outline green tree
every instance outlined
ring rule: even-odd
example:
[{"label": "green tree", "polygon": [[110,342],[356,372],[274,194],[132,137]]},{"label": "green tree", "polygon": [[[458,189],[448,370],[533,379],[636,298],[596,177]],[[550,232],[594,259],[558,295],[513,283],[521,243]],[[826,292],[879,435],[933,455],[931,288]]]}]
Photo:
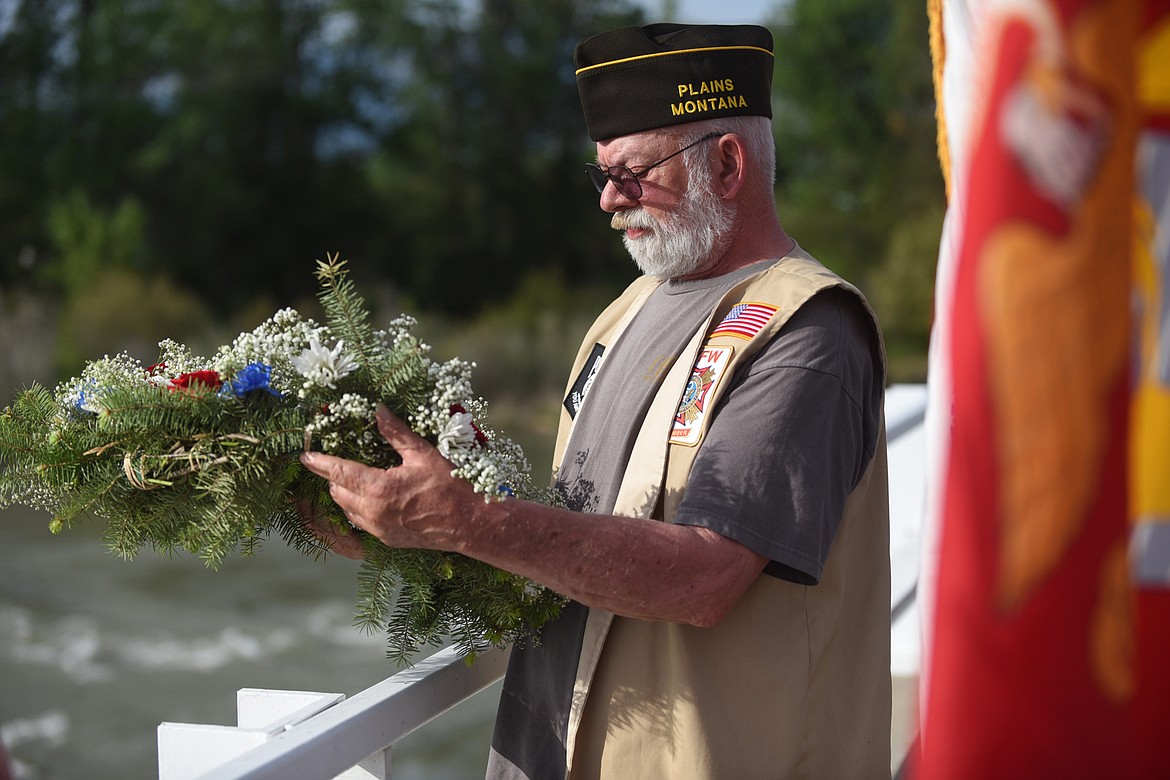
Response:
[{"label": "green tree", "polygon": [[944,199],[935,146],[934,100],[924,4],[912,0],[794,0],[782,10],[776,29],[775,119],[778,153],[778,203],[782,221],[819,258],[865,288],[873,284],[875,275],[899,279],[906,287],[910,311],[893,311],[903,303],[899,296],[881,295],[879,317],[897,323],[888,336],[912,341],[916,349],[924,350],[929,317],[919,302],[929,298],[937,252],[938,216]]},{"label": "green tree", "polygon": [[46,162],[67,132],[68,123],[64,113],[63,81],[68,65],[57,55],[60,33],[58,21],[70,4],[64,0],[28,0],[16,4],[5,30],[0,31],[0,215],[0,283],[9,283],[20,276],[20,267],[29,265],[36,257],[38,248],[43,249],[44,219],[49,199],[55,189],[45,168]]},{"label": "green tree", "polygon": [[470,4],[453,0],[195,0],[181,4],[165,0],[31,0],[19,4],[12,24],[0,31],[0,161],[5,163],[0,199],[8,218],[0,230],[3,275],[15,279],[23,247],[49,265],[58,262],[46,226],[47,204],[60,193],[81,190],[97,208],[111,211],[129,196],[146,211],[146,270],[165,269],[178,284],[208,297],[220,311],[235,309],[261,293],[289,303],[311,294],[311,260],[332,249],[351,257],[358,278],[388,277],[425,302],[465,313],[511,293],[528,267],[611,280],[630,269],[605,226],[579,167],[590,153],[580,118],[570,57],[576,39],[605,27],[639,20],[627,1],[605,0],[530,2],[499,0]]},{"label": "green tree", "polygon": [[473,15],[457,0],[418,3],[403,25],[388,28],[386,48],[397,53],[410,78],[397,94],[401,116],[368,169],[383,212],[402,227],[381,237],[393,242],[372,253],[393,263],[395,278],[403,278],[425,306],[465,312],[479,310],[486,302],[508,298],[529,269],[551,270],[576,283],[597,279],[615,285],[630,277],[630,263],[612,236],[582,171],[593,152],[584,132],[570,55],[577,39],[611,26],[634,23],[641,18],[623,3],[573,0],[484,0]]},{"label": "green tree", "polygon": [[262,292],[289,303],[312,292],[311,261],[377,228],[377,218],[365,197],[360,162],[330,141],[344,131],[361,134],[363,119],[357,105],[360,95],[377,84],[362,66],[369,52],[344,50],[343,31],[347,26],[376,23],[375,18],[353,17],[340,3],[291,0],[254,0],[250,2],[197,2],[178,4],[154,29],[155,40],[165,56],[153,75],[149,97],[159,119],[155,132],[137,149],[131,166],[144,200],[152,205],[151,244],[156,257],[168,259],[179,281],[208,295],[221,310],[238,306]]},{"label": "green tree", "polygon": [[64,197],[50,201],[46,221],[48,233],[57,261],[46,270],[47,279],[68,298],[83,296],[104,269],[113,268],[131,269],[142,267],[145,240],[145,215],[140,203],[132,198],[126,199],[110,212],[95,207],[88,195],[80,189],[74,189]]},{"label": "green tree", "polygon": [[61,374],[77,374],[86,358],[126,351],[144,358],[152,357],[163,334],[196,346],[208,331],[211,319],[202,302],[187,291],[175,286],[165,274],[157,270],[144,275],[142,265],[145,236],[144,213],[139,203],[131,197],[109,211],[95,207],[83,191],[75,190],[50,205],[47,221],[55,263],[48,267],[48,281],[60,291],[62,300],[57,325],[56,367]]}]

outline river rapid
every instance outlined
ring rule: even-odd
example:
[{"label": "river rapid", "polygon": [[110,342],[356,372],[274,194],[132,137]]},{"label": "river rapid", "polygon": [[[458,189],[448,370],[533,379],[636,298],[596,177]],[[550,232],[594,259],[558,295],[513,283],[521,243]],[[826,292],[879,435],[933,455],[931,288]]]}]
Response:
[{"label": "river rapid", "polygon": [[[105,550],[97,522],[84,523],[54,536],[48,532],[48,515],[17,509],[0,511],[0,736],[9,750],[16,780],[127,780],[157,777],[156,728],[161,721],[234,725],[236,690],[248,687],[345,693],[349,697],[394,673],[397,668],[384,657],[384,638],[351,627],[357,564],[336,556],[319,561],[296,552],[274,538],[253,558],[232,557],[215,572],[191,555],[162,556],[147,549],[128,562]],[[499,684],[404,740],[394,751],[395,780],[459,780],[483,776]]]}]

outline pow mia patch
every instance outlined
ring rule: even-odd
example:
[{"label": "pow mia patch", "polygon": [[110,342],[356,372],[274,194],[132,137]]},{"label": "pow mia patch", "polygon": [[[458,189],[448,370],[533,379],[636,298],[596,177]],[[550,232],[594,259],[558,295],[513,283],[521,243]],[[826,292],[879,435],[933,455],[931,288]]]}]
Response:
[{"label": "pow mia patch", "polygon": [[595,343],[579,374],[574,381],[563,403],[571,418],[575,419],[598,371],[603,359],[605,347],[599,343]]},{"label": "pow mia patch", "polygon": [[706,346],[700,352],[676,414],[670,437],[671,443],[693,446],[699,443],[704,416],[709,412],[711,399],[714,391],[729,365],[734,349],[729,346],[714,347]]}]

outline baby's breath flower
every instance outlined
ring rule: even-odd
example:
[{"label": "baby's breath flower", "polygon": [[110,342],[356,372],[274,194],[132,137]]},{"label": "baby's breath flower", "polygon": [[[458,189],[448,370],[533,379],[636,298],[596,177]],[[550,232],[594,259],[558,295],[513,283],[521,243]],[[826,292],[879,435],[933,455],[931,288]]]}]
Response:
[{"label": "baby's breath flower", "polygon": [[194,355],[187,346],[170,339],[159,342],[159,360],[148,371],[150,381],[159,384],[153,377],[158,377],[164,380],[186,373],[191,373],[208,367],[209,361],[205,358]]}]

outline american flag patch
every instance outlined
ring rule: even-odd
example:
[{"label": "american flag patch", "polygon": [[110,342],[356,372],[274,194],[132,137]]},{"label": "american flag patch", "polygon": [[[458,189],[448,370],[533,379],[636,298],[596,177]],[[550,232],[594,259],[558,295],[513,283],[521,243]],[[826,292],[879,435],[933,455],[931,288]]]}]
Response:
[{"label": "american flag patch", "polygon": [[778,309],[774,306],[764,303],[745,302],[735,305],[711,333],[710,337],[724,335],[747,339],[753,338],[768,322]]}]

